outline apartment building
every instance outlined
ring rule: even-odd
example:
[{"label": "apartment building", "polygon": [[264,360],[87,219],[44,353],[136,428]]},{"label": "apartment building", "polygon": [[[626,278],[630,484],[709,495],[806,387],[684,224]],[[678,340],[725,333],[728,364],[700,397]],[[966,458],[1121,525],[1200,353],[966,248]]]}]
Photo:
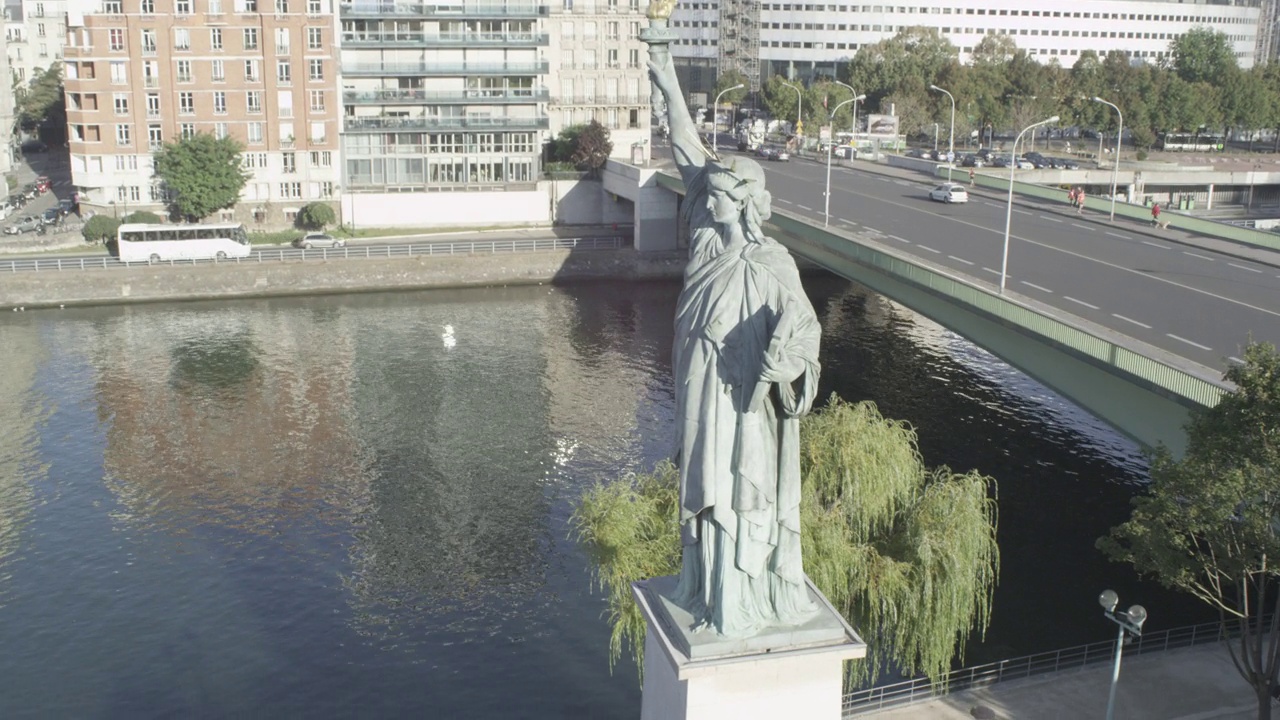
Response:
[{"label": "apartment building", "polygon": [[19,0],[5,3],[6,27],[6,56],[14,78],[20,84],[28,83],[38,69],[47,69],[53,65],[61,63],[65,41],[66,2],[62,0]]},{"label": "apartment building", "polygon": [[165,143],[202,133],[235,138],[244,146],[243,165],[251,175],[239,203],[216,218],[269,226],[288,222],[304,203],[332,200],[339,190],[339,68],[333,0],[68,0],[65,83],[72,176],[84,208],[121,215],[136,210],[162,211],[166,189],[154,175],[153,156]]},{"label": "apartment building", "polygon": [[469,2],[450,0],[429,4],[357,1],[341,3],[341,66],[344,109],[342,147],[346,191],[357,193],[389,193],[462,190],[498,190],[515,185],[530,187],[540,174],[539,158],[547,129],[547,5],[536,0],[511,0],[507,2]]},{"label": "apartment building", "polygon": [[647,158],[651,124],[650,86],[646,64],[648,60],[647,46],[639,40],[639,31],[648,24],[640,0],[564,0],[550,11],[550,74],[553,83],[550,106],[550,136],[555,137],[563,128],[595,120],[610,130],[614,157],[630,159],[632,145],[643,145],[643,156]]},{"label": "apartment building", "polygon": [[958,48],[960,62],[967,62],[974,48],[988,35],[1008,35],[1035,59],[1070,67],[1086,49],[1103,54],[1119,49],[1138,62],[1159,62],[1166,57],[1170,41],[1194,28],[1205,27],[1225,34],[1242,68],[1266,61],[1265,53],[1274,46],[1265,32],[1260,32],[1261,0],[1230,0],[1208,3],[1185,3],[1172,0],[1084,0],[1067,6],[1051,0],[952,0],[903,6],[763,2],[746,13],[740,0],[713,0],[676,5],[671,25],[681,38],[670,47],[681,77],[691,91],[710,92],[719,68],[741,61],[745,43],[734,38],[749,35],[758,46],[759,78],[765,80],[774,73],[806,81],[816,75],[833,75],[863,47],[891,37],[912,26],[935,28]]}]

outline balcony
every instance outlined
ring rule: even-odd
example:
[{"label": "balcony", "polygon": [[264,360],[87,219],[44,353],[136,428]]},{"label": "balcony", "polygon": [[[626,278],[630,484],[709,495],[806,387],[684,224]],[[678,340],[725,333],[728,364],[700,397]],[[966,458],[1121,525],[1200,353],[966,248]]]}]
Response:
[{"label": "balcony", "polygon": [[407,89],[386,89],[367,91],[344,91],[343,102],[350,105],[364,105],[473,104],[508,104],[548,102],[551,96],[547,89],[533,90],[479,90],[456,92]]},{"label": "balcony", "polygon": [[388,131],[432,131],[462,129],[485,130],[526,130],[549,129],[549,119],[545,117],[486,117],[347,117],[344,122],[344,130],[349,133],[366,133]]},{"label": "balcony", "polygon": [[622,95],[611,97],[599,94],[592,96],[556,96],[549,101],[552,106],[627,106],[650,105],[650,98],[646,96],[626,96]]},{"label": "balcony", "polygon": [[144,87],[149,88],[158,88],[160,84],[160,79],[156,76],[149,76],[144,78]]},{"label": "balcony", "polygon": [[424,76],[516,75],[527,75],[546,74],[548,70],[548,61],[540,61],[525,63],[474,63],[452,64],[402,63],[342,63],[342,71],[344,75],[355,77]]},{"label": "balcony", "polygon": [[407,17],[480,18],[533,18],[549,16],[549,5],[533,2],[516,2],[502,3],[470,2],[410,3],[380,2],[376,0],[360,0],[352,2],[342,2],[339,6],[341,18],[378,17]]},{"label": "balcony", "polygon": [[504,33],[456,33],[434,34],[395,32],[343,32],[342,37],[342,44],[347,47],[464,47],[473,45],[503,47],[544,47],[549,45],[549,35],[545,33],[512,32]]}]

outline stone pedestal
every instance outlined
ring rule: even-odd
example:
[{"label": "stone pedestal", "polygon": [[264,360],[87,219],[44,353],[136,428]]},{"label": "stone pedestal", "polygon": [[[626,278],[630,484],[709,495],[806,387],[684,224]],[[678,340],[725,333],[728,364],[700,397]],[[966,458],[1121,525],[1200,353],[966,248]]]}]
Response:
[{"label": "stone pedestal", "polygon": [[820,608],[817,614],[802,625],[767,629],[749,638],[726,639],[710,630],[690,633],[691,617],[667,599],[675,586],[675,577],[661,577],[633,584],[633,592],[647,623],[641,719],[646,720],[780,720],[784,718],[804,718],[808,720],[837,720],[841,717],[843,661],[866,656],[866,645],[812,584],[807,581],[811,598]]}]

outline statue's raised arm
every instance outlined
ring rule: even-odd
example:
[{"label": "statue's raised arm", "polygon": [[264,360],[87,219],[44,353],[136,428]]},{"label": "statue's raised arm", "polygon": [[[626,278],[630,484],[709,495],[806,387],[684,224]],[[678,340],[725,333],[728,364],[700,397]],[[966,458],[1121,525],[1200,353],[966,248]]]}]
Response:
[{"label": "statue's raised arm", "polygon": [[[686,183],[703,168],[709,157],[709,153],[703,145],[683,96],[669,51],[665,45],[651,44],[649,68],[654,87],[662,94],[666,102],[671,143],[675,161]],[[674,2],[662,3],[664,9],[674,6]],[[651,3],[650,10],[652,19],[653,6],[660,3]]]}]

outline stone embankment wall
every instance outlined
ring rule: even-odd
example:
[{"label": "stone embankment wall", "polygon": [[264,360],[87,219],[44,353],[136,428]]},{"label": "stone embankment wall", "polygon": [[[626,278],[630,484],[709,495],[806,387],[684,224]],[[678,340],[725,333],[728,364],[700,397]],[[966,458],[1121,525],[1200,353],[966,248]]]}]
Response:
[{"label": "stone embankment wall", "polygon": [[311,260],[292,262],[232,262],[217,264],[143,266],[80,271],[6,273],[0,285],[0,309],[193,300],[460,287],[471,287],[608,280],[680,278],[688,255],[684,252],[643,254],[626,249],[613,251],[553,251],[515,254],[377,259]]}]

